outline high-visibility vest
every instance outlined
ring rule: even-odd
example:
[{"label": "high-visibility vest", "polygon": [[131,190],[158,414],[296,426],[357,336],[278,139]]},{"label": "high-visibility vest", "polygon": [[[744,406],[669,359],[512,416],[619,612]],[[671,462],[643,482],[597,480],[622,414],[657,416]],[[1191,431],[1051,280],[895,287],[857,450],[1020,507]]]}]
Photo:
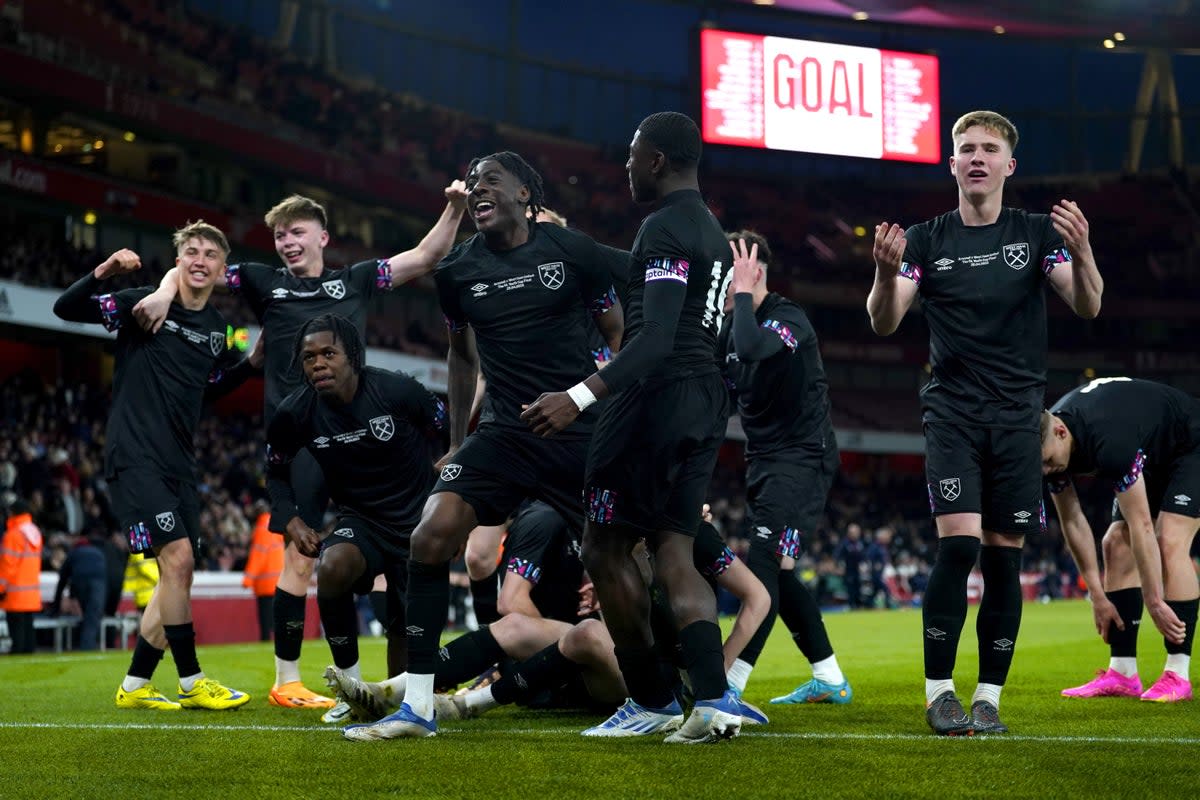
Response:
[{"label": "high-visibility vest", "polygon": [[284,564],[285,548],[282,535],[270,531],[268,527],[270,513],[263,513],[257,519],[252,536],[250,549],[244,573],[243,585],[251,589],[257,597],[273,595]]},{"label": "high-visibility vest", "polygon": [[146,558],[144,553],[131,553],[126,565],[122,591],[133,594],[136,606],[140,609],[145,608],[150,601],[160,576],[157,560]]},{"label": "high-visibility vest", "polygon": [[43,544],[41,532],[33,522],[31,514],[25,513],[9,517],[3,539],[0,543],[0,591],[4,596],[0,601],[0,609],[13,612],[36,612],[42,609],[39,581]]}]

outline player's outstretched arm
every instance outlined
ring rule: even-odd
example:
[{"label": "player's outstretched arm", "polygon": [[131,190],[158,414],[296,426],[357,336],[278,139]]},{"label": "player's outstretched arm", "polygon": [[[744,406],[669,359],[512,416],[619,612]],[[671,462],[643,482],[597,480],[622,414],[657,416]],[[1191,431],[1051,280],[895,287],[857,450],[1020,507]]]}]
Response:
[{"label": "player's outstretched arm", "polygon": [[723,646],[724,667],[727,673],[732,664],[740,655],[742,651],[766,618],[770,607],[770,597],[766,588],[743,561],[735,558],[726,570],[717,577],[717,583],[736,597],[740,604],[733,626]]},{"label": "player's outstretched arm", "polygon": [[901,279],[900,270],[906,245],[905,232],[899,225],[883,222],[876,227],[873,254],[876,267],[874,282],[867,301],[867,308],[873,330],[882,337],[894,332],[915,298],[917,291],[918,280]]},{"label": "player's outstretched arm", "polygon": [[1070,262],[1054,269],[1050,274],[1050,281],[1056,291],[1078,316],[1087,319],[1095,318],[1100,311],[1103,283],[1090,245],[1088,221],[1076,203],[1064,199],[1054,206],[1050,214],[1052,225],[1062,238],[1071,257]]},{"label": "player's outstretched arm", "polygon": [[454,180],[444,191],[447,200],[447,204],[440,218],[421,241],[414,248],[390,257],[389,262],[392,288],[431,272],[452,248],[466,205],[466,189],[463,180]]},{"label": "player's outstretched arm", "polygon": [[1167,640],[1177,643],[1184,642],[1185,625],[1167,604],[1164,597],[1161,554],[1156,538],[1145,487],[1144,477],[1140,477],[1124,491],[1117,494],[1119,508],[1129,528],[1130,541],[1141,582],[1145,608],[1150,614],[1156,626]]},{"label": "player's outstretched arm", "polygon": [[54,313],[60,318],[69,321],[91,323],[104,323],[104,312],[92,294],[100,282],[117,275],[134,271],[141,268],[140,257],[134,251],[124,248],[115,252],[86,275],[77,281],[60,295],[53,308]]},{"label": "player's outstretched arm", "polygon": [[1095,550],[1095,541],[1091,527],[1082,509],[1073,485],[1069,483],[1064,488],[1051,494],[1060,520],[1064,538],[1080,573],[1086,583],[1097,631],[1106,642],[1110,621],[1120,630],[1124,630],[1124,623],[1112,602],[1106,596]]}]

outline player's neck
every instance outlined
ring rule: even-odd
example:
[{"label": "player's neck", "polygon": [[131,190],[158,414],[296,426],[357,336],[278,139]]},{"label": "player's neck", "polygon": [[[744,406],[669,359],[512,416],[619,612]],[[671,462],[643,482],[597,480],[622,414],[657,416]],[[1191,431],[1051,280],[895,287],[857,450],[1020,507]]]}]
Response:
[{"label": "player's neck", "polygon": [[768,295],[768,291],[765,284],[755,286],[752,293],[754,310],[757,311],[763,303]]},{"label": "player's neck", "polygon": [[195,289],[186,285],[180,285],[177,298],[178,302],[185,308],[191,310],[199,310],[205,307],[214,289],[210,286],[203,289]]},{"label": "player's neck", "polygon": [[967,226],[981,226],[993,224],[998,220],[1003,207],[1003,200],[1001,191],[983,197],[977,198],[969,197],[960,193],[959,211],[963,224]]},{"label": "player's neck", "polygon": [[489,250],[496,252],[504,252],[512,250],[527,243],[530,237],[530,225],[522,219],[520,223],[510,228],[484,233],[485,242]]},{"label": "player's neck", "polygon": [[300,278],[311,278],[320,277],[323,273],[324,269],[323,260],[313,265],[307,265],[297,268],[288,267],[289,272],[295,277]]},{"label": "player's neck", "polygon": [[698,179],[696,173],[671,173],[662,177],[657,184],[657,192],[659,201],[674,192],[685,190],[699,191]]}]

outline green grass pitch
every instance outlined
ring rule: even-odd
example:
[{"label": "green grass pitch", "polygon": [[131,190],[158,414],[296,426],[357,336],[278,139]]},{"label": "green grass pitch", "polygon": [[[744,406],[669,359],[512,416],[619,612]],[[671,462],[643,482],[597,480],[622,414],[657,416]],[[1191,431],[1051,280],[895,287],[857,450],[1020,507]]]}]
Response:
[{"label": "green grass pitch", "polygon": [[[771,716],[771,723],[718,746],[667,746],[657,739],[583,740],[577,731],[597,718],[504,708],[477,720],[445,724],[436,739],[350,743],[312,713],[274,708],[265,701],[274,670],[270,645],[201,646],[199,655],[207,673],[254,696],[249,705],[232,712],[134,712],[115,709],[112,698],[127,665],[127,652],[0,657],[0,798],[102,798],[112,800],[155,798],[362,798],[388,795],[401,798],[745,798],[1070,798],[1074,799],[1195,797],[1200,791],[1200,704],[1159,705],[1130,699],[1067,700],[1058,695],[1063,687],[1082,683],[1107,662],[1107,650],[1095,635],[1085,601],[1027,604],[1015,659],[1001,707],[1010,735],[949,740],[932,736],[924,722],[919,610],[871,611],[825,615],[832,641],[856,695],[850,706],[769,706],[766,701],[807,679],[810,670],[778,625],[745,694]],[[1162,672],[1163,643],[1146,618],[1140,643],[1140,673],[1147,686]],[[967,701],[975,685],[974,609],[964,634],[956,675],[959,692]],[[305,681],[316,690],[329,656],[323,641],[307,641],[302,661]],[[384,669],[382,640],[363,640],[365,676]],[[155,683],[168,694],[175,686],[174,668],[169,656],[160,667]]]}]

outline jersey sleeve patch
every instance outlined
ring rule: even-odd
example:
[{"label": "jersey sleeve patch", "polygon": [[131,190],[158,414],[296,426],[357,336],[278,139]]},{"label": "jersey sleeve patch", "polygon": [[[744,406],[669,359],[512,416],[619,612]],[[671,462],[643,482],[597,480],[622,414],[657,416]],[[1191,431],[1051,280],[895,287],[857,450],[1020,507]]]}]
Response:
[{"label": "jersey sleeve patch", "polygon": [[226,266],[225,275],[226,283],[228,291],[236,293],[241,290],[242,286],[241,264],[230,264]]},{"label": "jersey sleeve patch", "polygon": [[718,557],[712,563],[705,567],[704,572],[708,577],[716,578],[726,572],[732,564],[736,557],[730,548],[726,545]]},{"label": "jersey sleeve patch", "polygon": [[1048,276],[1059,264],[1072,262],[1072,258],[1067,248],[1064,246],[1056,249],[1049,254],[1045,256],[1042,262],[1042,270]]},{"label": "jersey sleeve patch", "polygon": [[775,332],[781,339],[786,347],[791,351],[795,351],[797,344],[797,339],[788,326],[782,322],[775,320],[767,319],[761,325],[762,328]]},{"label": "jersey sleeve patch", "polygon": [[645,278],[646,283],[659,280],[670,280],[687,284],[690,263],[681,259],[657,258],[646,261]]},{"label": "jersey sleeve patch", "polygon": [[509,560],[506,571],[517,575],[528,581],[532,584],[536,585],[540,579],[541,573],[541,567],[526,559],[514,557]]},{"label": "jersey sleeve patch", "polygon": [[1128,472],[1119,480],[1114,484],[1114,490],[1118,493],[1122,493],[1126,491],[1135,484],[1143,472],[1145,461],[1145,455],[1143,450],[1139,449],[1136,454],[1131,464]]},{"label": "jersey sleeve patch", "polygon": [[615,289],[610,286],[606,292],[601,296],[593,300],[590,305],[590,311],[593,317],[598,317],[608,312],[616,304],[617,300]]},{"label": "jersey sleeve patch", "polygon": [[432,423],[436,431],[442,431],[446,428],[447,418],[447,411],[446,406],[440,398],[434,397],[434,410]]},{"label": "jersey sleeve patch", "polygon": [[111,293],[98,296],[96,299],[100,308],[102,324],[107,331],[115,331],[120,328],[122,322],[118,305],[115,296]]},{"label": "jersey sleeve patch", "polygon": [[906,261],[902,263],[898,274],[913,281],[916,285],[920,285],[923,275],[923,271],[920,265],[914,264]]},{"label": "jersey sleeve patch", "polygon": [[390,259],[379,259],[377,263],[376,284],[376,288],[382,290],[389,290],[392,286],[392,279]]}]

